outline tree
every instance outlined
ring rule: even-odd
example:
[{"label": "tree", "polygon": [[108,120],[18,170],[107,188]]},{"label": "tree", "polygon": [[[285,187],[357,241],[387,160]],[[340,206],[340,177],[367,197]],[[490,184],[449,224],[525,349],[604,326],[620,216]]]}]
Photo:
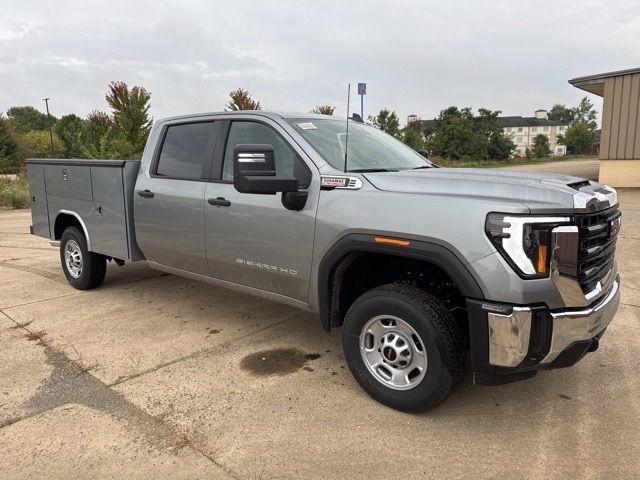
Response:
[{"label": "tree", "polygon": [[0,114],[0,158],[4,158],[9,157],[15,154],[17,148],[15,136],[13,131],[9,123],[9,121]]},{"label": "tree", "polygon": [[597,112],[593,106],[592,102],[585,96],[580,101],[576,107],[570,108],[560,104],[555,104],[548,113],[548,119],[559,122],[560,124],[572,126],[579,123],[584,123],[592,130],[597,129]]},{"label": "tree", "polygon": [[487,151],[487,158],[492,159],[505,160],[510,158],[515,149],[516,146],[509,136],[506,135],[502,132],[496,134],[492,134],[489,143]]},{"label": "tree", "polygon": [[483,108],[479,108],[477,117],[474,117],[475,123],[475,132],[482,140],[484,154],[483,159],[491,159],[504,160],[510,157],[515,147],[511,137],[506,135],[504,132],[503,126],[499,119],[500,111],[493,111]]},{"label": "tree", "polygon": [[381,110],[377,115],[373,116],[369,116],[368,119],[371,123],[374,126],[393,136],[398,137],[400,136],[399,129],[399,120],[397,115],[395,111],[391,111],[385,108]]},{"label": "tree", "polygon": [[150,93],[142,87],[134,86],[130,90],[125,82],[115,81],[110,83],[105,99],[112,110],[114,133],[118,138],[118,142],[123,145],[127,142],[130,146],[121,151],[133,152],[126,157],[138,157],[142,154],[146,140],[151,128],[152,121],[149,116],[150,100]]},{"label": "tree", "polygon": [[83,156],[90,158],[107,158],[112,156],[109,152],[109,142],[112,135],[113,125],[113,119],[105,112],[94,110],[89,114],[84,122],[84,126],[82,134]]},{"label": "tree", "polygon": [[49,132],[44,130],[33,130],[22,135],[18,136],[17,143],[18,154],[21,160],[29,158],[42,158],[59,157],[63,155],[65,150],[64,144],[54,132],[53,137],[53,152],[51,146],[51,142]]},{"label": "tree", "polygon": [[574,114],[573,109],[569,108],[564,105],[559,104],[555,104],[548,112],[548,119],[559,123],[565,125],[569,125],[573,122]]},{"label": "tree", "polygon": [[225,106],[230,110],[234,111],[243,110],[261,110],[260,102],[255,101],[251,98],[250,93],[246,90],[240,88],[229,93],[231,101]]},{"label": "tree", "polygon": [[452,159],[472,158],[477,159],[507,159],[515,147],[509,136],[504,135],[503,126],[499,120],[499,111],[492,111],[484,108],[480,108],[476,117],[470,108],[449,107],[441,112],[438,118],[426,130],[428,148],[434,155]]},{"label": "tree", "polygon": [[46,114],[39,111],[31,106],[15,106],[17,107],[12,107],[7,110],[7,115],[13,126],[14,131],[18,134],[23,134],[33,130],[45,130],[49,128],[49,124],[54,125],[56,120],[52,115],[50,120]]},{"label": "tree", "polygon": [[407,145],[417,151],[422,150],[427,150],[427,145],[426,140],[422,126],[421,121],[414,121],[407,125],[404,129],[401,136],[401,140]]},{"label": "tree", "polygon": [[0,174],[9,173],[16,173],[19,169],[19,159],[17,153],[17,145],[15,135],[12,129],[9,121],[0,114]]},{"label": "tree", "polygon": [[311,110],[311,113],[327,115],[333,115],[334,112],[336,107],[329,105],[318,105]]},{"label": "tree", "polygon": [[85,122],[81,118],[74,114],[70,114],[61,117],[56,123],[55,127],[55,131],[65,147],[65,158],[82,158],[84,153],[84,144],[83,140],[84,126]]},{"label": "tree", "polygon": [[428,140],[428,148],[434,155],[446,158],[453,159],[469,158],[473,156],[474,152],[472,145],[474,142],[474,134],[473,116],[471,109],[452,106],[440,112],[433,125],[426,132]]},{"label": "tree", "polygon": [[564,135],[558,135],[558,142],[566,146],[568,153],[574,154],[587,147],[591,146],[595,141],[595,133],[590,127],[590,126],[584,123],[577,123],[568,128]]},{"label": "tree", "polygon": [[549,153],[549,140],[547,136],[543,134],[539,134],[534,137],[534,141],[533,148],[531,152],[534,158],[540,158],[547,157]]},{"label": "tree", "polygon": [[597,112],[593,106],[592,102],[585,96],[581,100],[577,107],[572,110],[573,116],[573,120],[571,126],[581,123],[586,124],[589,129],[594,132],[597,127],[597,123],[596,120],[597,116]]}]

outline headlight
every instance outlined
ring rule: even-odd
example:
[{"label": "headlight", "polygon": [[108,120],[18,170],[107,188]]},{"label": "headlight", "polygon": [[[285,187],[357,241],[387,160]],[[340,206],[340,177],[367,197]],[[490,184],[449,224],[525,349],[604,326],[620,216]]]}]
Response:
[{"label": "headlight", "polygon": [[489,237],[498,250],[519,275],[525,278],[541,278],[549,276],[549,264],[551,252],[551,230],[559,225],[571,222],[571,217],[529,216],[523,216],[508,214],[491,213],[487,216],[485,229]]}]

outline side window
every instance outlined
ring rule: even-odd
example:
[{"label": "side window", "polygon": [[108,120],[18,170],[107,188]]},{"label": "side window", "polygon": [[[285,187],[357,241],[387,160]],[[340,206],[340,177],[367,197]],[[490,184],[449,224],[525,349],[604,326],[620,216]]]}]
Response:
[{"label": "side window", "polygon": [[203,169],[212,158],[214,138],[214,122],[202,122],[196,123],[168,126],[159,156],[155,174],[163,177],[193,180],[200,180],[203,175]]},{"label": "side window", "polygon": [[278,175],[287,176],[293,176],[299,180],[299,184],[304,187],[309,184],[311,175],[308,169],[297,156],[295,152],[278,133],[269,126],[256,122],[234,121],[230,126],[224,155],[222,179],[228,181],[233,181],[233,148],[239,144],[268,144],[273,146],[276,163],[276,171]]}]

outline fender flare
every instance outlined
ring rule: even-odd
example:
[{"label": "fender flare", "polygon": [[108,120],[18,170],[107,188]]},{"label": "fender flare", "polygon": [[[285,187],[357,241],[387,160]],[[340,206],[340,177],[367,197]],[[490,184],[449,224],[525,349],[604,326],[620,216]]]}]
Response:
[{"label": "fender flare", "polygon": [[411,240],[411,244],[407,247],[399,247],[375,243],[373,234],[349,234],[337,241],[325,254],[319,264],[318,279],[318,307],[323,328],[326,331],[330,331],[332,325],[331,310],[333,291],[333,280],[336,269],[349,254],[357,252],[387,254],[399,257],[410,258],[430,262],[441,268],[451,278],[463,295],[467,298],[483,298],[483,293],[479,285],[463,261],[447,246],[427,241]]},{"label": "fender flare", "polygon": [[87,250],[91,251],[91,241],[88,230],[85,223],[78,213],[72,211],[63,209],[58,211],[55,218],[53,228],[50,230],[54,232],[54,241],[55,239],[55,225],[60,215],[69,215],[75,217],[78,221],[83,230],[86,239],[87,245]]}]

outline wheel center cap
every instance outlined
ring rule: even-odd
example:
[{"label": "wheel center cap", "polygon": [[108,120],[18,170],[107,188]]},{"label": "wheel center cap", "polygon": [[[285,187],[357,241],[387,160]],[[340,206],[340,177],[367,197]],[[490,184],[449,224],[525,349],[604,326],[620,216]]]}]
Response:
[{"label": "wheel center cap", "polygon": [[381,348],[380,352],[385,363],[394,368],[399,369],[405,368],[410,364],[412,357],[412,350],[409,342],[405,336],[397,332],[390,332],[381,337]]},{"label": "wheel center cap", "polygon": [[392,347],[388,346],[383,349],[383,355],[386,360],[393,362],[397,357],[397,353]]}]

